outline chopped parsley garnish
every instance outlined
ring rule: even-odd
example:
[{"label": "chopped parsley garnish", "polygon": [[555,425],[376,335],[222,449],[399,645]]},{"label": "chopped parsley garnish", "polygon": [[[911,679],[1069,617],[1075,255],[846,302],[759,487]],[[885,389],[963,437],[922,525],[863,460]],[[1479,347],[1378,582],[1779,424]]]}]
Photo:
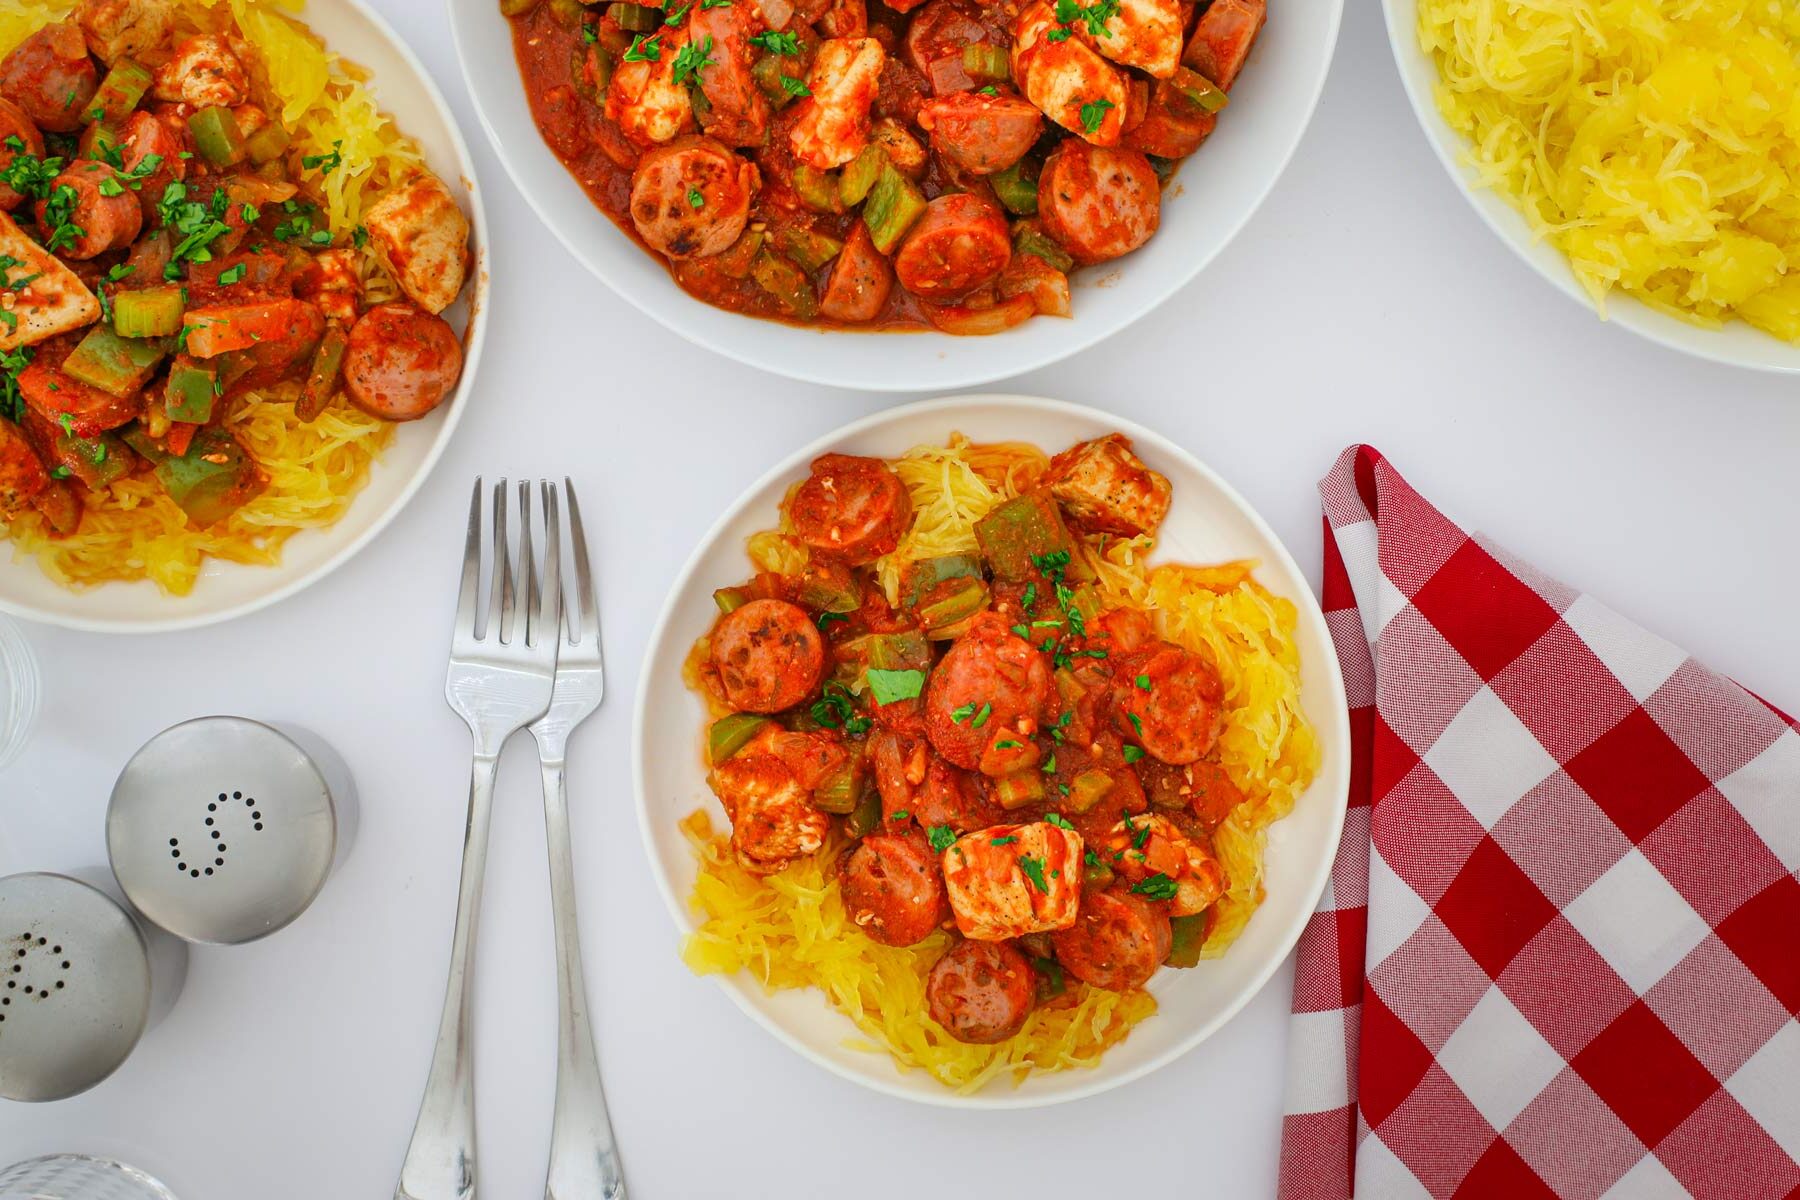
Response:
[{"label": "chopped parsley garnish", "polygon": [[44,243],[45,249],[52,253],[73,246],[79,238],[85,236],[85,230],[74,224],[71,219],[78,200],[76,189],[67,184],[53,186],[46,198],[40,224],[51,233]]},{"label": "chopped parsley garnish", "polygon": [[706,35],[697,43],[690,43],[681,47],[672,63],[672,82],[678,86],[686,82],[690,76],[695,76],[707,66],[715,64],[710,56],[715,42],[711,35]]},{"label": "chopped parsley garnish", "polygon": [[796,34],[792,32],[766,31],[752,36],[749,40],[751,44],[776,54],[787,56],[797,56],[801,53]]},{"label": "chopped parsley garnish", "polygon": [[1084,103],[1079,107],[1080,119],[1087,134],[1092,135],[1097,134],[1105,118],[1106,113],[1114,107],[1113,101],[1101,99]]},{"label": "chopped parsley garnish", "polygon": [[623,62],[659,61],[661,50],[661,35],[647,36],[641,34],[634,36],[632,43],[623,56]]},{"label": "chopped parsley garnish", "polygon": [[1174,898],[1178,890],[1176,881],[1164,873],[1159,872],[1149,876],[1131,887],[1130,892],[1156,900],[1169,900]]},{"label": "chopped parsley garnish", "polygon": [[230,201],[223,189],[216,190],[207,204],[189,199],[188,187],[181,181],[175,179],[166,185],[157,205],[158,214],[164,224],[181,237],[172,250],[170,260],[163,272],[165,279],[174,280],[181,278],[183,262],[205,263],[212,260],[211,243],[228,232],[230,227],[223,221]]},{"label": "chopped parsley garnish", "polygon": [[57,421],[65,435],[73,435],[73,430],[74,418],[72,413],[66,412],[58,414]]},{"label": "chopped parsley garnish", "polygon": [[981,728],[988,720],[992,710],[990,704],[984,702],[979,710],[975,715],[972,724],[972,728]]},{"label": "chopped parsley garnish", "polygon": [[994,85],[990,84],[977,90],[979,94],[991,97],[998,95],[998,90]]},{"label": "chopped parsley garnish", "polygon": [[1138,736],[1141,738],[1143,733],[1141,720],[1137,713],[1129,712],[1127,714],[1129,720]]},{"label": "chopped parsley garnish", "polygon": [[261,213],[259,207],[245,202],[240,208],[240,220],[247,226],[254,224],[260,219]]},{"label": "chopped parsley garnish", "polygon": [[1044,819],[1048,823],[1063,830],[1074,831],[1075,827],[1059,813],[1052,812],[1047,814]]},{"label": "chopped parsley garnish", "polygon": [[1151,690],[1151,682],[1148,674],[1140,674],[1135,677],[1134,683],[1136,687],[1142,690],[1147,691]]},{"label": "chopped parsley garnish", "polygon": [[1029,628],[1023,623],[1011,626],[1011,632],[1022,638],[1029,638]]},{"label": "chopped parsley garnish", "polygon": [[667,13],[664,22],[664,26],[679,26],[686,16],[691,6],[691,0],[689,0]]},{"label": "chopped parsley garnish", "polygon": [[1012,835],[1005,835],[990,839],[990,845],[998,847],[1015,843],[1019,841],[1019,837]]},{"label": "chopped parsley garnish", "polygon": [[[843,621],[847,622],[849,618],[844,614],[832,612],[821,612],[816,621],[817,628],[824,632],[833,621]],[[690,204],[697,208],[701,206],[693,203],[693,194],[690,194]]]},{"label": "chopped parsley garnish", "polygon": [[365,226],[358,224],[352,231],[352,243],[355,248],[360,250],[366,245],[369,235]]},{"label": "chopped parsley garnish", "polygon": [[1054,774],[1056,770],[1056,754],[1053,752],[1048,755],[1040,766],[1040,770],[1045,774]]},{"label": "chopped parsley garnish", "polygon": [[1098,37],[1111,37],[1110,31],[1106,27],[1107,22],[1119,12],[1120,0],[1097,0],[1093,3],[1085,6],[1074,0],[1056,0],[1056,18],[1059,24],[1066,28],[1085,22],[1091,35]]},{"label": "chopped parsley garnish", "polygon": [[30,363],[34,352],[31,347],[21,347],[9,352],[0,352],[0,416],[15,421],[22,419],[24,404],[16,382],[17,377]]},{"label": "chopped parsley garnish", "polygon": [[908,819],[911,815],[909,810],[902,809],[896,811],[892,814],[891,819],[897,821],[902,821]]},{"label": "chopped parsley garnish", "polygon": [[1018,860],[1019,867],[1041,893],[1048,894],[1049,889],[1046,882],[1044,864],[1042,860],[1030,855],[1021,855]]},{"label": "chopped parsley garnish", "polygon": [[[703,208],[705,204],[704,194],[697,188],[689,188],[687,198],[690,207],[696,210]],[[837,616],[842,619],[841,614],[824,614],[826,615]]]},{"label": "chopped parsley garnish", "polygon": [[581,30],[581,35],[583,42],[590,45],[597,43],[598,39],[597,26],[591,22],[583,23]]},{"label": "chopped parsley garnish", "polygon": [[16,331],[18,324],[18,317],[9,311],[0,308],[0,321],[5,323],[9,332]]},{"label": "chopped parsley garnish", "polygon": [[934,851],[942,853],[955,843],[957,839],[957,835],[949,826],[941,825],[930,826],[927,832],[929,841]]},{"label": "chopped parsley garnish", "polygon": [[65,160],[60,157],[40,157],[25,153],[24,143],[15,135],[6,139],[5,146],[14,152],[14,157],[4,168],[0,168],[0,181],[28,199],[39,200],[47,197],[52,182],[64,166]]},{"label": "chopped parsley garnish", "polygon": [[135,266],[121,262],[110,268],[106,277],[109,282],[119,282],[135,272]]},{"label": "chopped parsley garnish", "polygon": [[333,148],[329,153],[302,156],[302,166],[308,169],[318,169],[322,175],[328,175],[342,164],[341,139],[335,139],[332,144]]},{"label": "chopped parsley garnish", "polygon": [[977,708],[973,701],[954,708],[951,713],[952,720],[956,723],[964,723],[970,720],[975,714]]},{"label": "chopped parsley garnish", "polygon": [[1145,757],[1145,751],[1139,746],[1127,744],[1122,750],[1124,761],[1128,764],[1136,762]]},{"label": "chopped parsley garnish", "polygon": [[734,0],[701,0],[701,7],[703,11],[709,11],[713,9],[732,6]]},{"label": "chopped parsley garnish", "polygon": [[240,262],[221,272],[217,277],[217,281],[220,285],[227,286],[232,285],[242,280],[246,273],[246,263]]},{"label": "chopped parsley garnish", "polygon": [[790,95],[796,97],[810,97],[813,93],[804,82],[784,74],[778,76],[781,87]]},{"label": "chopped parsley garnish", "polygon": [[97,188],[99,195],[110,198],[124,194],[125,189],[116,176],[109,174],[100,181]]},{"label": "chopped parsley garnish", "polygon": [[1098,868],[1102,868],[1107,865],[1102,860],[1091,848],[1084,850],[1084,863],[1089,867]]},{"label": "chopped parsley garnish", "polygon": [[866,675],[871,693],[878,704],[885,705],[920,696],[925,682],[925,672],[916,669],[900,670],[887,670],[876,668],[868,668]]},{"label": "chopped parsley garnish", "polygon": [[1004,739],[994,743],[994,749],[1001,750],[1017,749],[1021,748],[1021,743],[1015,740],[1009,739]]},{"label": "chopped parsley garnish", "polygon": [[52,479],[60,480],[68,478],[71,473],[69,468],[65,465],[59,465],[49,473]]},{"label": "chopped parsley garnish", "polygon": [[853,736],[867,731],[871,723],[868,718],[857,714],[853,698],[846,687],[837,683],[827,683],[820,698],[811,705],[809,713],[819,725],[829,728],[840,728],[848,735]]}]

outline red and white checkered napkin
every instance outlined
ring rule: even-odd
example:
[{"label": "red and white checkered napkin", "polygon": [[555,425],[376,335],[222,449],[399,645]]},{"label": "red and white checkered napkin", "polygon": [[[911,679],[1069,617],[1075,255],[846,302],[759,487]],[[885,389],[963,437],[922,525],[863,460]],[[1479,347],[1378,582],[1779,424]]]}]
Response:
[{"label": "red and white checkered napkin", "polygon": [[1800,738],[1790,719],[1673,647],[1445,519],[1372,448],[1351,447],[1320,486],[1326,517],[1324,604],[1350,691],[1354,756],[1350,814],[1328,893],[1299,945],[1280,1183],[1281,1200],[1347,1197],[1717,1197],[1732,1200],[1800,1196]]}]

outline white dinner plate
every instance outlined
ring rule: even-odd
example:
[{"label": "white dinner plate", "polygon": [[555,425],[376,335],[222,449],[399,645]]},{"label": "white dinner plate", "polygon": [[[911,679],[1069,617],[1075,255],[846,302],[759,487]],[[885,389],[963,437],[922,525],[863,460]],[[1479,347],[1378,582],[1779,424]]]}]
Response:
[{"label": "white dinner plate", "polygon": [[1233,489],[1199,461],[1158,434],[1113,415],[1032,396],[955,396],[889,410],[854,423],[795,452],[750,488],[706,535],[677,580],[649,644],[640,684],[633,744],[635,783],[641,829],[654,874],[681,936],[698,928],[689,899],[697,873],[696,859],[676,823],[702,806],[724,827],[722,810],[706,785],[703,752],[706,706],[682,681],[681,665],[692,644],[717,618],[712,590],[740,582],[753,572],[743,550],[747,536],[776,523],[779,503],[791,483],[807,475],[809,461],[828,450],[890,458],[958,431],[977,441],[1027,440],[1050,453],[1113,430],[1127,434],[1146,463],[1171,479],[1174,503],[1159,535],[1156,560],[1205,563],[1254,558],[1259,582],[1298,607],[1297,640],[1303,664],[1302,701],[1323,753],[1318,774],[1291,814],[1269,829],[1264,903],[1227,954],[1191,970],[1161,970],[1148,985],[1160,1007],[1093,1069],[1035,1073],[1016,1089],[998,1080],[976,1094],[961,1096],[918,1070],[904,1071],[885,1053],[850,1049],[845,1042],[862,1034],[815,989],[768,992],[746,972],[716,979],[741,1009],[803,1057],[854,1082],[904,1099],[958,1107],[1027,1107],[1072,1100],[1120,1086],[1172,1061],[1216,1031],[1263,986],[1295,945],[1329,878],[1346,810],[1350,755],[1346,696],[1328,629],[1303,575],[1269,527]]},{"label": "white dinner plate", "polygon": [[[1492,231],[1525,262],[1597,320],[1594,304],[1574,273],[1567,257],[1550,243],[1536,240],[1524,216],[1495,189],[1476,186],[1474,170],[1468,165],[1470,143],[1443,119],[1433,93],[1439,77],[1436,64],[1420,45],[1416,30],[1417,0],[1382,0],[1390,43],[1411,106],[1436,155],[1463,195]],[[1713,361],[1777,372],[1800,372],[1800,348],[1737,319],[1716,330],[1693,324],[1647,306],[1627,293],[1616,289],[1606,295],[1606,320],[1661,345]]]},{"label": "white dinner plate", "polygon": [[0,538],[0,609],[34,621],[99,632],[146,633],[204,626],[256,611],[305,589],[353,556],[380,532],[412,497],[442,454],[471,400],[486,335],[489,264],[487,222],[470,154],[444,98],[419,60],[386,22],[360,0],[309,0],[298,15],[335,53],[370,70],[369,85],[381,107],[418,143],[429,167],[446,183],[471,222],[473,258],[465,297],[443,315],[457,325],[467,316],[463,372],[455,392],[428,417],[401,425],[373,465],[369,479],[340,520],[327,528],[304,530],[288,540],[275,567],[244,565],[208,557],[190,595],[169,596],[148,580],[71,591],[52,582],[30,558],[14,557],[14,547]]},{"label": "white dinner plate", "polygon": [[494,0],[446,0],[464,77],[495,151],[526,199],[579,262],[658,322],[703,347],[775,374],[846,389],[925,392],[967,387],[1019,374],[1062,360],[1121,330],[1175,294],[1227,245],[1261,204],[1288,163],[1317,104],[1337,40],[1343,0],[1280,0],[1231,93],[1216,131],[1181,168],[1164,198],[1160,230],[1145,246],[1125,258],[1074,274],[1072,319],[1035,318],[999,335],[961,338],[933,332],[879,333],[811,329],[750,318],[709,306],[679,289],[664,266],[600,212],[543,141],[529,111],[508,25]]}]

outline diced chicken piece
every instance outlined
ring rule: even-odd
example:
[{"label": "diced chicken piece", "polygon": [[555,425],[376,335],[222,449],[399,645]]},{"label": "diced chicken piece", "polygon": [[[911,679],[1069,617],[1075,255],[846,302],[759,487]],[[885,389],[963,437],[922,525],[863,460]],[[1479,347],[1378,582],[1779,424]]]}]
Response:
[{"label": "diced chicken piece", "polygon": [[359,312],[362,288],[355,252],[348,249],[330,249],[309,257],[308,262],[293,276],[293,293],[296,297],[312,301],[328,319],[338,321],[348,326],[355,322]]},{"label": "diced chicken piece", "polygon": [[948,896],[959,930],[969,939],[996,941],[1069,927],[1077,918],[1083,867],[1083,843],[1079,834],[1044,822],[994,826],[962,837],[943,852],[942,861]]},{"label": "diced chicken piece", "polygon": [[1139,68],[1158,78],[1170,77],[1179,65],[1183,47],[1182,9],[1177,0],[1120,0],[1118,8],[1106,21],[1101,32],[1092,37],[1093,44],[1102,55],[1121,65]]},{"label": "diced chicken piece", "polygon": [[798,159],[822,171],[848,163],[866,146],[871,132],[870,113],[877,91],[886,54],[880,42],[873,38],[830,39],[820,45],[807,82],[812,95],[802,101],[790,135],[790,144]]},{"label": "diced chicken piece", "polygon": [[816,735],[782,732],[770,726],[730,758],[714,767],[710,780],[732,823],[732,845],[741,863],[752,872],[771,875],[821,847],[829,830],[829,817],[811,803],[811,789],[843,760],[843,750],[833,741]]},{"label": "diced chicken piece", "polygon": [[1172,490],[1168,478],[1148,468],[1135,454],[1128,438],[1114,432],[1098,439],[1077,444],[1056,455],[1041,482],[1061,504],[1070,521],[1087,532],[1114,534],[1127,537],[1153,534],[1169,510]]},{"label": "diced chicken piece", "polygon": [[899,122],[890,117],[883,117],[875,122],[870,133],[870,141],[884,150],[889,161],[901,174],[914,179],[922,177],[927,165],[927,153],[921,142]]},{"label": "diced chicken piece", "polygon": [[[1183,832],[1163,816],[1148,814],[1125,819],[1113,827],[1106,846],[1097,852],[1121,876],[1132,883],[1134,892],[1170,900],[1170,914],[1175,916],[1192,915],[1207,909],[1224,894],[1227,884],[1223,867],[1208,847]],[[1173,892],[1166,896],[1157,893],[1169,890],[1166,882],[1158,888],[1145,884],[1158,876],[1173,883]]]},{"label": "diced chicken piece", "polygon": [[173,24],[174,10],[170,0],[83,0],[75,15],[91,53],[109,65],[121,58],[138,56],[164,42]]},{"label": "diced chicken piece", "polygon": [[1011,70],[1026,97],[1053,121],[1097,146],[1116,145],[1123,131],[1129,88],[1126,74],[1100,56],[1090,45],[1085,33],[1076,32],[1058,41],[1048,36],[1059,27],[1052,0],[1036,0],[1021,12],[1014,29]]},{"label": "diced chicken piece", "polygon": [[43,464],[34,451],[23,429],[9,420],[0,417],[0,519],[11,519],[33,504],[34,500],[49,486],[50,478]]},{"label": "diced chicken piece", "polygon": [[693,125],[694,117],[688,85],[674,81],[674,62],[687,41],[685,30],[665,28],[658,36],[658,54],[654,60],[621,61],[616,68],[606,94],[604,113],[637,145],[647,147],[668,142]]},{"label": "diced chicken piece", "polygon": [[[0,258],[11,259],[11,265],[0,272],[13,285],[0,290],[0,311],[12,316],[12,321],[0,320],[0,352],[42,342],[55,335],[85,327],[100,318],[100,306],[96,297],[69,268],[27,236],[9,216],[0,212]],[[19,286],[18,281],[29,278],[30,282]]]},{"label": "diced chicken piece", "polygon": [[385,195],[366,210],[363,222],[377,256],[412,301],[433,314],[439,313],[453,303],[461,291],[468,266],[470,224],[445,184],[433,174],[424,171]]},{"label": "diced chicken piece", "polygon": [[157,70],[152,89],[153,97],[164,101],[184,103],[200,108],[216,106],[231,107],[245,103],[248,95],[248,79],[244,66],[222,38],[210,35],[195,35],[175,45],[172,57]]}]

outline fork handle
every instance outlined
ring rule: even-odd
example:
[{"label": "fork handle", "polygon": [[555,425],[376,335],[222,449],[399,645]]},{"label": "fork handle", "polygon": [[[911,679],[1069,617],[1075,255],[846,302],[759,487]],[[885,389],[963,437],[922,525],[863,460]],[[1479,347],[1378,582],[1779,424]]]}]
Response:
[{"label": "fork handle", "polygon": [[557,1083],[546,1193],[547,1200],[624,1200],[625,1190],[621,1165],[605,1102],[587,1005],[575,896],[564,764],[558,757],[541,762],[558,967],[559,1021]]},{"label": "fork handle", "polygon": [[487,854],[497,755],[478,753],[474,756],[455,926],[445,1001],[423,1100],[396,1189],[396,1200],[472,1200],[475,1188],[475,1126],[471,1030],[472,966]]}]

